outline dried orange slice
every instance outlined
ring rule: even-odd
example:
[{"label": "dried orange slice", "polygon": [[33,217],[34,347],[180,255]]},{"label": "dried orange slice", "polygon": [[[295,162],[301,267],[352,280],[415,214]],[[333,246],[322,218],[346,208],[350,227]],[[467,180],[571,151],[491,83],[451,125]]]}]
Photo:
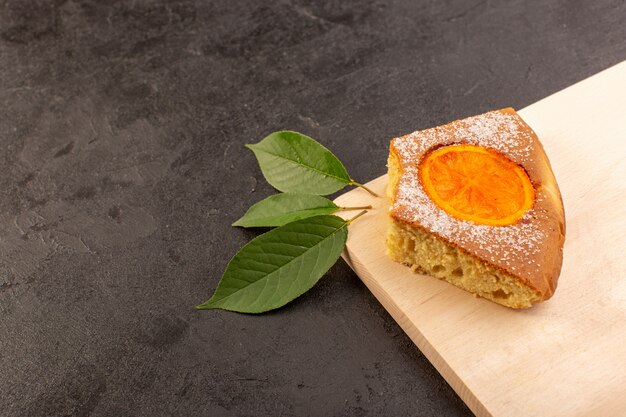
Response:
[{"label": "dried orange slice", "polygon": [[533,207],[535,196],[535,190],[525,170],[500,152],[478,146],[461,144],[442,147],[427,154],[419,165],[419,175],[423,188],[431,199],[443,210],[457,218],[480,224],[500,226],[513,224],[519,220],[528,209]]}]

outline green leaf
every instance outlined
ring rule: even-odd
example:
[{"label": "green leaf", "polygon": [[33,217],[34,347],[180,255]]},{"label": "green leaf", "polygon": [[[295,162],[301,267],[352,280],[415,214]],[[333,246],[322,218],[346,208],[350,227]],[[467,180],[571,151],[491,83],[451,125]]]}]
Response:
[{"label": "green leaf", "polygon": [[281,226],[296,220],[326,214],[331,214],[341,209],[331,201],[321,196],[315,195],[285,193],[273,195],[252,205],[244,216],[231,225],[233,226],[248,227],[270,227]]},{"label": "green leaf", "polygon": [[279,131],[271,134],[258,143],[246,146],[254,152],[264,176],[270,185],[281,191],[309,194],[326,195],[337,191],[349,184],[355,184],[338,158],[322,145],[313,139],[300,133],[291,131]]},{"label": "green leaf", "polygon": [[238,252],[229,263],[212,297],[196,309],[212,309],[216,308],[245,313],[261,313],[280,307],[306,292],[323,276],[338,259],[346,243],[348,222],[336,216],[324,215],[299,220],[274,229],[253,239]]}]

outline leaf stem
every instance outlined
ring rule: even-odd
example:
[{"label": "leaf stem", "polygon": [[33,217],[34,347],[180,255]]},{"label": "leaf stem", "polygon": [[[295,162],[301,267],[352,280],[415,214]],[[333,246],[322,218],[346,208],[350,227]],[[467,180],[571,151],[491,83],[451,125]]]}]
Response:
[{"label": "leaf stem", "polygon": [[361,188],[365,190],[372,195],[376,197],[380,197],[376,193],[364,185],[352,180],[350,183],[350,185],[354,185]]},{"label": "leaf stem", "polygon": [[352,222],[366,213],[367,213],[367,210],[364,210],[362,211],[352,218],[347,220],[346,222],[348,225],[352,223]]},{"label": "leaf stem", "polygon": [[346,207],[340,207],[338,208],[342,211],[353,210],[363,210],[372,209],[372,207],[371,205],[367,205],[367,206]]}]

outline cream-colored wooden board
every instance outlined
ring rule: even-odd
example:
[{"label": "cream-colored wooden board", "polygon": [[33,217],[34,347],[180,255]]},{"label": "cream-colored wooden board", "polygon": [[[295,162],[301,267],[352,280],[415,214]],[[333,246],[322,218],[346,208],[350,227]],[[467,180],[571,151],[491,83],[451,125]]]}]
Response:
[{"label": "cream-colored wooden board", "polygon": [[[550,159],[563,196],[567,226],[563,267],[556,293],[552,299],[527,310],[512,310],[473,296],[437,279],[412,273],[409,269],[388,259],[385,253],[388,202],[356,188],[335,200],[342,206],[374,205],[374,209],[350,225],[348,243],[343,256],[372,292],[472,410],[478,416],[626,416],[626,61],[521,110],[520,114],[539,136]],[[383,176],[369,183],[370,187],[383,196],[387,179]]]}]

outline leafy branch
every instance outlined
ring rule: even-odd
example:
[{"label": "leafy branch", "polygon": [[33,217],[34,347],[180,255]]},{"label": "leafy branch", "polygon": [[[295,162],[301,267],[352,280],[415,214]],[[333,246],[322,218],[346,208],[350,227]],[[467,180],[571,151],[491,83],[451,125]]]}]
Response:
[{"label": "leafy branch", "polygon": [[[251,240],[230,261],[211,299],[195,307],[199,309],[221,309],[245,313],[261,313],[281,307],[309,290],[336,262],[344,249],[348,235],[348,225],[366,212],[372,206],[354,207],[340,207],[323,196],[337,191],[348,185],[359,186],[375,196],[373,191],[351,179],[343,165],[335,155],[312,138],[293,131],[280,131],[271,134],[258,143],[246,146],[254,152],[262,172],[268,183],[283,193],[273,195],[254,204],[233,226],[248,227],[277,227]],[[345,220],[332,214],[344,210],[363,210],[351,219]]]}]

